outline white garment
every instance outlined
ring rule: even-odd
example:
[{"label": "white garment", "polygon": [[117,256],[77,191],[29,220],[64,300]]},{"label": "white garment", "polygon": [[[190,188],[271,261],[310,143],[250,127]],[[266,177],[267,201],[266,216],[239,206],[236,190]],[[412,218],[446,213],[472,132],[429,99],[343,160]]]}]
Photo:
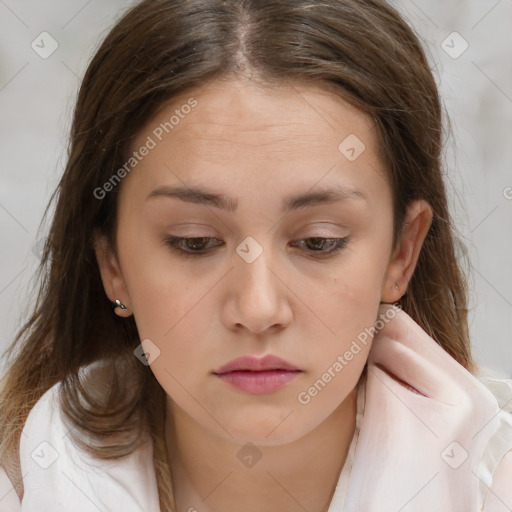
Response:
[{"label": "white garment", "polygon": [[[395,309],[396,315],[375,336],[368,360],[368,373],[362,405],[364,409],[358,417],[359,427],[355,434],[346,465],[331,503],[329,512],[386,512],[390,511],[419,512],[511,512],[512,505],[512,381],[481,376],[478,380],[452,358],[406,313]],[[379,313],[384,317],[393,306],[381,305]]]},{"label": "white garment", "polygon": [[141,512],[159,511],[158,493],[153,464],[152,445],[148,437],[144,446],[121,460],[101,460],[95,459],[77,448],[68,436],[68,430],[60,417],[58,405],[58,384],[43,395],[30,413],[24,428],[20,445],[21,472],[23,476],[24,492],[21,508],[22,512]]},{"label": "white garment", "polygon": [[[511,512],[512,505],[512,381],[473,376],[453,359],[404,312],[394,309],[396,315],[375,335],[369,355],[366,381],[359,387],[356,430],[328,512]],[[27,417],[20,444],[20,456],[25,492],[21,507],[8,508],[5,512],[159,512],[157,485],[152,462],[152,448],[150,440],[136,452],[118,461],[94,460],[77,449],[71,442],[59,415],[57,399],[58,384],[43,395]],[[379,312],[383,319],[391,306],[381,304]]]}]

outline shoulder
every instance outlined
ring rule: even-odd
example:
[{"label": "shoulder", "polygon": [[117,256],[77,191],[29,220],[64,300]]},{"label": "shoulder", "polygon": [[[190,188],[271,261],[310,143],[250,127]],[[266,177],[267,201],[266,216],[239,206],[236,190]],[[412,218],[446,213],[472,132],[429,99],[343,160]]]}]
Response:
[{"label": "shoulder", "polygon": [[512,508],[512,384],[512,380],[500,378],[485,369],[477,378],[493,393],[498,403],[499,409],[496,418],[496,428],[490,438],[479,469],[480,477],[485,490],[484,512],[509,512]]},{"label": "shoulder", "polygon": [[55,512],[69,511],[71,507],[82,512],[105,510],[118,510],[135,511],[158,510],[158,495],[154,470],[152,444],[149,436],[141,446],[129,455],[116,459],[104,459],[94,458],[73,443],[70,429],[61,416],[59,394],[63,383],[59,382],[43,394],[29,413],[20,440],[20,462],[24,488],[22,512],[33,512],[43,510],[51,510]]}]

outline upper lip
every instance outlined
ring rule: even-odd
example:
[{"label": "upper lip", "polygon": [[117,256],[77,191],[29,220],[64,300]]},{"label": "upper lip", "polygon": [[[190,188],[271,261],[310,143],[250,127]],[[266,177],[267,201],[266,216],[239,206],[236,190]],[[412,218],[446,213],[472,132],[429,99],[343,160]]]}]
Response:
[{"label": "upper lip", "polygon": [[260,358],[251,356],[246,356],[238,358],[217,369],[212,373],[217,374],[221,374],[236,371],[260,371],[279,370],[296,371],[300,369],[288,362],[274,355],[270,354]]}]

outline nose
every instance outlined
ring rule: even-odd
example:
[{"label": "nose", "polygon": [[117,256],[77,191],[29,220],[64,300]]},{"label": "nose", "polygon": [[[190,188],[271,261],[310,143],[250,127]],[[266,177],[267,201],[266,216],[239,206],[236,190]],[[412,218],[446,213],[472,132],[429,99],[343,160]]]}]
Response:
[{"label": "nose", "polygon": [[238,330],[245,329],[255,334],[264,334],[285,328],[292,320],[292,311],[290,299],[290,291],[286,284],[286,278],[283,273],[267,255],[269,251],[265,250],[253,262],[248,262],[238,255],[234,256],[235,267],[230,273],[228,287],[228,299],[224,307],[223,320],[228,328]]}]

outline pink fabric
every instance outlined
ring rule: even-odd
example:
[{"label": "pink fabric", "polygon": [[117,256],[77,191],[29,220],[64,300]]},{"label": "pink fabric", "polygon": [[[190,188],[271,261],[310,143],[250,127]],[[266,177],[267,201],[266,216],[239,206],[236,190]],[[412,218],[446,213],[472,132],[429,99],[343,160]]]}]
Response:
[{"label": "pink fabric", "polygon": [[[345,500],[345,512],[429,511],[466,512],[481,511],[487,490],[485,471],[492,473],[496,468],[481,468],[485,450],[501,425],[500,411],[496,398],[482,383],[453,359],[406,313],[392,306],[382,304],[379,312],[382,317],[394,309],[395,315],[375,336],[369,357],[365,408]],[[509,467],[507,475],[502,475],[510,484],[506,492],[502,489],[498,502],[512,504],[512,474]],[[508,437],[508,443],[502,444],[504,450],[512,450],[512,439]]]}]

